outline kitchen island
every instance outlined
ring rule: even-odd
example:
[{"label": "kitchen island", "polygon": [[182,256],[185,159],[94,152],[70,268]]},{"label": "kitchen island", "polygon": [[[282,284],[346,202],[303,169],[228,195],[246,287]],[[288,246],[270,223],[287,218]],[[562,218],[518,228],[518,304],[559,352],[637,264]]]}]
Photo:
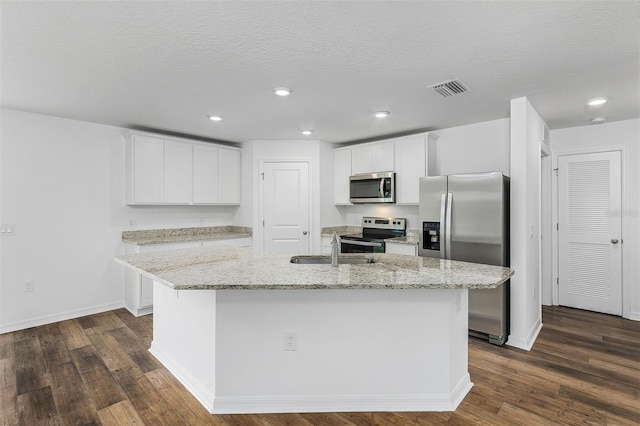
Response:
[{"label": "kitchen island", "polygon": [[372,258],[373,264],[312,265],[289,263],[290,256],[268,254],[230,247],[213,247],[121,256],[115,260],[154,280],[154,308],[152,352],[211,413],[310,412],[335,411],[453,411],[472,387],[467,364],[468,288],[493,288],[505,282],[514,272],[509,268],[419,257],[386,254],[344,255]]}]

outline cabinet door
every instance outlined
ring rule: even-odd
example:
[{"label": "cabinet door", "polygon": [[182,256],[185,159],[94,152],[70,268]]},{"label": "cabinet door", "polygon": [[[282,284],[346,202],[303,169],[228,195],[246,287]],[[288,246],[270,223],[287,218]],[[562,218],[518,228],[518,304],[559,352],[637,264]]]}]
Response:
[{"label": "cabinet door", "polygon": [[356,174],[367,173],[373,172],[373,147],[370,145],[368,145],[351,148],[351,166],[352,174]]},{"label": "cabinet door", "polygon": [[202,247],[222,246],[245,247],[251,247],[252,242],[251,237],[244,237],[242,238],[237,238],[222,240],[206,240],[202,242]]},{"label": "cabinet door", "polygon": [[350,204],[349,199],[349,176],[351,175],[352,157],[352,153],[351,149],[339,149],[334,151],[334,204]]},{"label": "cabinet door", "polygon": [[426,175],[426,139],[424,135],[416,135],[397,139],[394,143],[396,171],[396,200],[397,204],[419,204],[419,178]]},{"label": "cabinet door", "polygon": [[241,190],[241,151],[237,150],[226,149],[220,148],[218,153],[219,157],[218,184],[218,202],[225,204],[240,204]]},{"label": "cabinet door", "polygon": [[164,144],[163,139],[145,136],[136,135],[133,140],[133,203],[161,203],[164,199]]},{"label": "cabinet door", "polygon": [[373,150],[372,155],[372,168],[371,172],[378,172],[393,171],[395,170],[394,157],[394,141],[388,141],[390,142],[377,143],[372,146]]},{"label": "cabinet door", "polygon": [[192,157],[193,153],[191,144],[171,141],[165,141],[164,148],[164,203],[189,204],[192,202]]},{"label": "cabinet door", "polygon": [[212,204],[218,202],[218,148],[214,147],[194,145],[193,172],[193,200],[194,204]]}]

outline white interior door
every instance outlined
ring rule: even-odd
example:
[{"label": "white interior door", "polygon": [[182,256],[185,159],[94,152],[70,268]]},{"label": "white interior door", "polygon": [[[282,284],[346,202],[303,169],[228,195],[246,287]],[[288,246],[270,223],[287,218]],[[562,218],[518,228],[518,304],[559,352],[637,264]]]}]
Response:
[{"label": "white interior door", "polygon": [[621,244],[621,184],[620,151],[611,152],[558,156],[559,276],[559,304],[572,307],[617,315],[622,315]]},{"label": "white interior door", "polygon": [[265,162],[264,167],[264,183],[263,190],[264,252],[287,254],[309,254],[309,167],[307,162]]}]

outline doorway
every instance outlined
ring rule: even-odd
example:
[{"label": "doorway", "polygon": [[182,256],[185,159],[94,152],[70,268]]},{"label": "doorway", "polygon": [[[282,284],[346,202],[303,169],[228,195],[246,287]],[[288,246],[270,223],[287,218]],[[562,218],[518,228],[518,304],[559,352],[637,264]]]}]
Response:
[{"label": "doorway", "polygon": [[262,177],[263,181],[262,200],[263,251],[270,253],[285,254],[309,254],[310,243],[309,172],[309,161],[288,161],[286,162],[264,162]]},{"label": "doorway", "polygon": [[622,315],[622,231],[621,220],[622,194],[621,151],[611,151],[558,156],[558,266],[559,288],[558,301],[560,305],[616,315]]}]

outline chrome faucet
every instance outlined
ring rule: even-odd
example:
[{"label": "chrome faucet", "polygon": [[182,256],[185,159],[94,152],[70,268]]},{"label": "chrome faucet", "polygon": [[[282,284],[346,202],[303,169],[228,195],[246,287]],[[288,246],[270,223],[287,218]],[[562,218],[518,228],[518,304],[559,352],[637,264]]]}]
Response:
[{"label": "chrome faucet", "polygon": [[331,263],[332,267],[338,267],[338,243],[336,234],[334,232],[333,238],[330,244],[331,246]]}]

